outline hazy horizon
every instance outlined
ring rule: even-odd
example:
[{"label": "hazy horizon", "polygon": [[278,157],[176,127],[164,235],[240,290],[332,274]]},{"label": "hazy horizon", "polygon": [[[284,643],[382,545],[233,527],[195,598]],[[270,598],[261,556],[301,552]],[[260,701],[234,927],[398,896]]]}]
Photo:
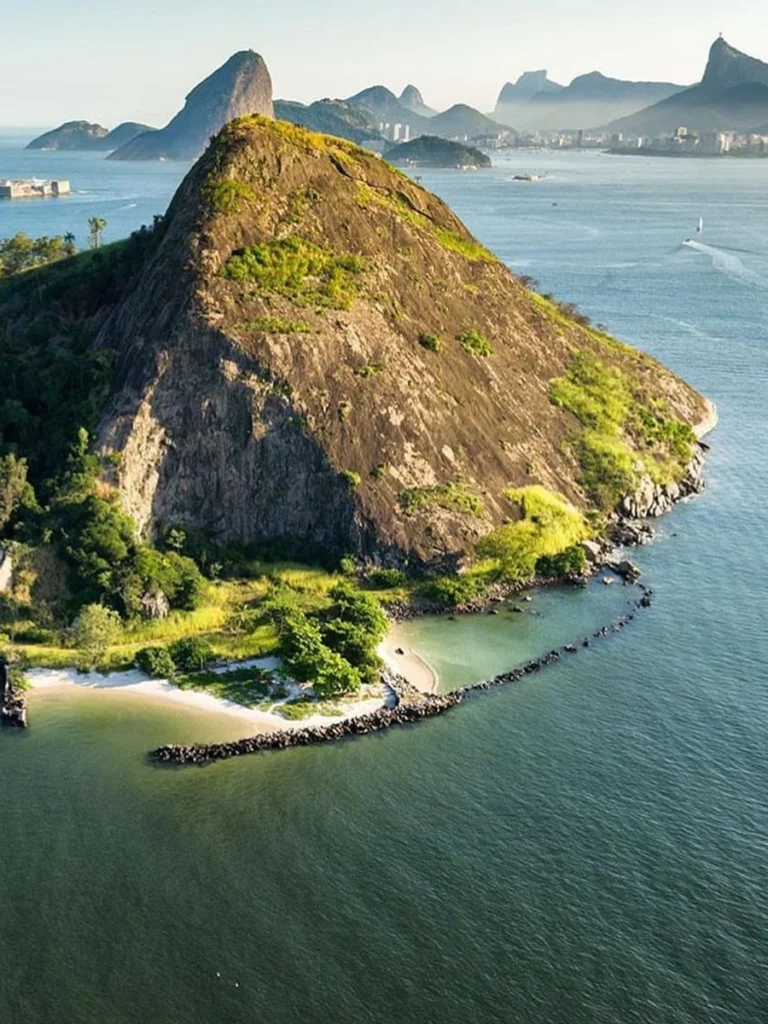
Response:
[{"label": "hazy horizon", "polygon": [[0,125],[4,127],[52,126],[70,119],[86,119],[110,126],[131,119],[162,127],[179,108],[190,89],[238,50],[254,49],[263,55],[273,77],[276,97],[310,102],[323,96],[348,96],[368,86],[382,83],[397,93],[409,82],[420,88],[427,103],[442,110],[459,101],[490,111],[503,84],[528,70],[547,68],[551,78],[565,84],[576,76],[596,69],[611,77],[692,84],[700,79],[710,44],[721,30],[731,44],[758,57],[768,58],[768,19],[746,0],[734,0],[723,18],[721,4],[703,0],[694,16],[659,0],[648,0],[641,15],[618,10],[605,0],[584,0],[577,15],[565,0],[544,0],[536,12],[495,0],[484,0],[469,19],[459,0],[424,0],[417,10],[402,0],[389,4],[385,23],[379,10],[361,10],[349,0],[339,0],[331,10],[322,10],[305,0],[286,6],[268,0],[257,12],[242,0],[234,0],[226,18],[211,22],[210,9],[198,0],[165,0],[160,11],[148,0],[139,0],[128,10],[114,0],[103,0],[96,22],[82,0],[63,6],[40,0],[31,22],[28,10],[16,7],[3,14],[6,58],[0,70]]}]

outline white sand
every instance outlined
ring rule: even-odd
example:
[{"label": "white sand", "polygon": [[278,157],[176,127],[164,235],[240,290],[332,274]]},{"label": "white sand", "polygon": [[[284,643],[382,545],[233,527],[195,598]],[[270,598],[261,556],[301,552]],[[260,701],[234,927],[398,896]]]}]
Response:
[{"label": "white sand", "polygon": [[[334,717],[317,714],[301,720],[290,720],[273,713],[243,706],[202,691],[191,689],[182,689],[164,679],[149,679],[137,670],[105,675],[97,673],[80,673],[73,669],[33,669],[25,673],[34,690],[47,690],[73,687],[90,689],[113,690],[149,698],[160,698],[200,710],[237,717],[249,723],[258,731],[270,731],[326,724],[372,712],[382,705],[384,697],[353,701],[332,701],[341,713]],[[234,668],[253,667],[274,670],[280,662],[273,658],[265,658],[224,666],[214,671],[222,673]],[[299,688],[289,686],[289,698],[299,692]],[[274,706],[283,702],[272,702]]]},{"label": "white sand", "polygon": [[[433,693],[437,691],[439,679],[437,673],[431,665],[417,652],[403,643],[396,626],[394,626],[379,647],[377,652],[384,662],[393,672],[402,676],[414,687],[424,693]],[[403,654],[398,654],[396,650],[402,650]]]}]

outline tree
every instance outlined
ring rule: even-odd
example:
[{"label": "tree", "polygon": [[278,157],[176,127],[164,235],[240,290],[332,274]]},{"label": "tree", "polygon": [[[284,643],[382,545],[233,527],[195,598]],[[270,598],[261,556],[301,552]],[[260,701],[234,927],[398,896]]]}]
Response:
[{"label": "tree", "polygon": [[95,249],[101,248],[102,243],[102,234],[107,225],[106,220],[98,216],[94,216],[88,220],[89,228],[90,248]]},{"label": "tree", "polygon": [[0,457],[0,532],[4,529],[10,520],[13,513],[27,486],[27,465],[25,460],[17,458],[13,453]]},{"label": "tree", "polygon": [[64,250],[67,256],[73,256],[77,251],[75,243],[75,236],[72,232],[68,232],[63,236],[64,246]]},{"label": "tree", "polygon": [[82,609],[75,623],[75,641],[77,646],[83,653],[83,667],[93,669],[111,644],[115,642],[121,632],[121,623],[119,615],[114,611],[99,604],[89,604]]}]

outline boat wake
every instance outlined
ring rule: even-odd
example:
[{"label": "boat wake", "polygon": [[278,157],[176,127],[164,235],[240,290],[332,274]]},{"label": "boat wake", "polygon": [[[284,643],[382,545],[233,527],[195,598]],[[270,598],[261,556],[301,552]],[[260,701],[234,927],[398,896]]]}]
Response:
[{"label": "boat wake", "polygon": [[682,245],[710,258],[713,268],[731,278],[764,289],[768,289],[768,279],[745,266],[741,259],[732,253],[742,250],[728,250],[724,247],[715,247],[688,238]]}]

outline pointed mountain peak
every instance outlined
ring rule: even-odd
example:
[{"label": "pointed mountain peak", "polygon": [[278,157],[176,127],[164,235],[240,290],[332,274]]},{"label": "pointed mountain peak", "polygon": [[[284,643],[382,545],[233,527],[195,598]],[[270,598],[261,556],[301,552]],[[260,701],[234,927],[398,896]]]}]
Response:
[{"label": "pointed mountain peak", "polygon": [[768,84],[768,65],[763,62],[740,51],[727,42],[722,35],[715,40],[710,49],[708,61],[702,81],[702,85],[721,91],[735,86],[757,82],[763,84]]}]

